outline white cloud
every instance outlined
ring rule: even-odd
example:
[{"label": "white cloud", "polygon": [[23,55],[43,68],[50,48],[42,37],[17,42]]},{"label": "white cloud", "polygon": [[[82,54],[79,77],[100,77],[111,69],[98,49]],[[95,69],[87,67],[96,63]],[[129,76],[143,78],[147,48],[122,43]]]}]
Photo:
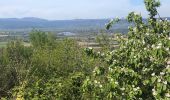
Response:
[{"label": "white cloud", "polygon": [[[132,4],[132,0],[85,0],[45,0],[47,1],[39,0],[3,0],[1,1],[0,2],[0,17],[36,17],[52,19],[68,19],[87,18],[108,18],[117,16],[121,17],[125,17],[127,16],[129,12],[134,11],[141,13],[142,15],[146,17],[147,15],[147,13],[145,9],[144,4],[140,4],[136,5]],[[169,7],[170,3],[170,0],[163,0],[161,1],[163,2],[161,7],[159,10],[161,15],[164,16],[170,16],[170,11]]]}]

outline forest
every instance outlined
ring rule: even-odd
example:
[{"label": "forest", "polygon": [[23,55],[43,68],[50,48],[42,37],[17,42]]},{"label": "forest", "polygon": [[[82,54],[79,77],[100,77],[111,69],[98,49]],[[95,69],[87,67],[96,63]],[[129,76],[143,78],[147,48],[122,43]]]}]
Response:
[{"label": "forest", "polygon": [[[126,20],[133,25],[128,27],[128,32],[126,35],[118,33],[113,35],[113,39],[105,34],[101,34],[100,36],[96,37],[96,41],[100,47],[97,49],[93,47],[85,47],[81,45],[73,38],[63,38],[62,40],[58,41],[56,36],[49,32],[45,32],[37,30],[33,30],[29,35],[29,45],[25,45],[25,42],[19,39],[10,41],[4,46],[0,46],[0,99],[5,100],[170,100],[170,21],[165,18],[161,18],[157,9],[162,4],[157,0],[144,0],[145,7],[148,12],[148,18],[144,21],[142,15],[135,12],[130,12],[126,19]],[[111,20],[106,26],[107,30],[111,29],[115,23],[119,23],[120,19]],[[119,46],[113,47],[113,41]]]}]

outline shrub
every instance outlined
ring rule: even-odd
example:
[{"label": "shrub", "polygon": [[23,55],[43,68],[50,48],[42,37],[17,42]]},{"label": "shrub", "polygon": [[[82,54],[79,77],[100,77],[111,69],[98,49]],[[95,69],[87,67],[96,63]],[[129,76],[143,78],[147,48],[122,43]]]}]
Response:
[{"label": "shrub", "polygon": [[[132,12],[128,15],[127,20],[135,25],[129,27],[129,31],[126,39],[119,35],[117,37],[120,47],[117,49],[107,53],[104,57],[100,55],[97,56],[108,62],[110,66],[109,67],[105,66],[108,72],[103,74],[103,69],[98,68],[94,69],[94,73],[91,77],[86,79],[84,82],[83,88],[85,93],[85,98],[111,99],[119,100],[126,99],[152,100],[156,99],[161,100],[168,100],[170,97],[170,67],[167,63],[170,59],[170,36],[169,38],[170,32],[170,22],[166,19],[158,18],[154,17],[158,14],[157,9],[160,5],[160,2],[155,0],[145,0],[146,9],[149,13],[150,17],[147,19],[147,23],[143,22],[143,19],[141,15],[134,12]],[[91,55],[96,55],[96,53],[91,49]],[[89,49],[87,49],[88,55],[89,53]],[[97,72],[98,74],[94,74]]]},{"label": "shrub", "polygon": [[11,94],[12,92],[12,98],[21,99],[51,99],[60,99],[65,100],[70,99],[72,100],[77,99],[81,99],[82,97],[82,92],[81,87],[86,76],[90,75],[94,66],[99,65],[99,63],[98,58],[94,60],[87,56],[83,50],[83,49],[78,46],[76,41],[74,40],[69,39],[65,39],[59,42],[55,41],[55,47],[51,50],[48,45],[41,48],[33,47],[32,55],[30,59],[31,61],[27,66],[27,77],[12,89]]}]

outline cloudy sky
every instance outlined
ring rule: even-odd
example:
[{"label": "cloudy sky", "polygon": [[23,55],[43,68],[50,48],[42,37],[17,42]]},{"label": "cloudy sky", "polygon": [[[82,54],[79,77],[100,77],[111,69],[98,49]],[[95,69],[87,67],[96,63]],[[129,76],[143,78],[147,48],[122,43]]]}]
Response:
[{"label": "cloudy sky", "polygon": [[[55,20],[70,19],[84,19],[89,18],[87,19],[105,18],[124,17],[126,17],[129,12],[134,11],[141,13],[144,17],[148,16],[143,3],[143,0],[0,0],[0,18],[11,18],[34,17],[43,18],[52,20],[57,19]],[[170,16],[170,0],[160,0],[162,5],[159,9],[160,15],[164,17]]]}]

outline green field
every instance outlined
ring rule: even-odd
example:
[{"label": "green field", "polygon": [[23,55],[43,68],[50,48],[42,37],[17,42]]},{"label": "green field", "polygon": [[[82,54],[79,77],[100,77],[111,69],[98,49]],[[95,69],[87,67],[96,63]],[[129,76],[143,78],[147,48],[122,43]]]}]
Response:
[{"label": "green field", "polygon": [[0,42],[0,48],[3,47],[5,47],[7,43],[8,42]]},{"label": "green field", "polygon": [[[0,42],[0,48],[5,47],[6,46],[8,42]],[[30,46],[30,43],[28,43],[24,42],[24,46]]]}]

